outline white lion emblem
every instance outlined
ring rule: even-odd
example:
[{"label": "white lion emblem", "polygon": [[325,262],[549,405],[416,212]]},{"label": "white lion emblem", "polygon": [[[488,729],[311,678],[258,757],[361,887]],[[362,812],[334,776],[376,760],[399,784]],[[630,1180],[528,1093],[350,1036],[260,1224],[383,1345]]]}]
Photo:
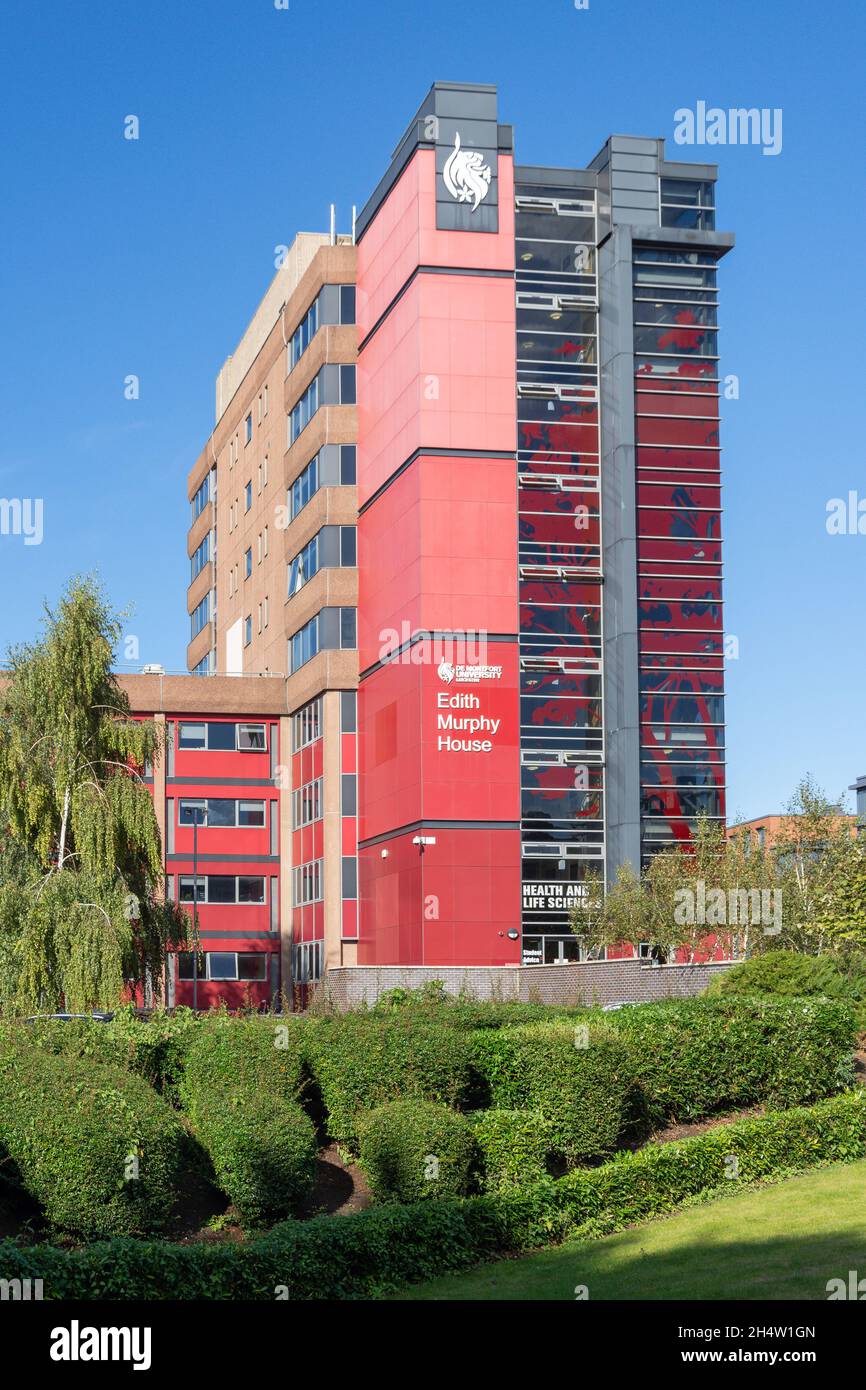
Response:
[{"label": "white lion emblem", "polygon": [[456,201],[464,203],[472,201],[472,213],[476,210],[489,191],[491,180],[491,168],[483,162],[483,157],[480,152],[461,149],[459,131],[455,137],[455,145],[446,162],[443,171],[443,179],[447,190]]}]

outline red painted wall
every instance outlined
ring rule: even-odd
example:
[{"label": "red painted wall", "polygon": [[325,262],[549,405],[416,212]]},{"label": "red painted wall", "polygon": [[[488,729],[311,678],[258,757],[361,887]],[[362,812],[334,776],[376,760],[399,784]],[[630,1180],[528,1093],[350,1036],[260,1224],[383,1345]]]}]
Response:
[{"label": "red painted wall", "polygon": [[[358,476],[359,652],[362,678],[359,694],[359,963],[498,964],[519,961],[519,940],[507,936],[520,927],[520,835],[515,826],[520,817],[517,562],[513,178],[510,158],[499,156],[499,233],[441,232],[435,228],[435,158],[432,150],[417,151],[363,235],[358,249],[359,399]],[[512,640],[458,643],[445,640],[409,645],[413,633],[480,633]],[[498,668],[490,680],[439,671],[441,660]],[[422,854],[412,840],[419,833],[436,839]],[[448,719],[476,721],[476,727],[447,727]],[[458,270],[457,274],[418,272],[420,266]],[[471,745],[450,749],[439,742],[451,738]],[[396,660],[380,662],[403,645],[408,649]],[[472,274],[477,270],[509,272],[507,277]]]}]

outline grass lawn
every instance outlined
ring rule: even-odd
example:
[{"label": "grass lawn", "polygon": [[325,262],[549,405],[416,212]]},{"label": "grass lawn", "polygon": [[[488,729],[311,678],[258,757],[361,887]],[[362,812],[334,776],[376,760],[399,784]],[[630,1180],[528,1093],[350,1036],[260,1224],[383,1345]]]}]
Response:
[{"label": "grass lawn", "polygon": [[587,1286],[589,1300],[718,1299],[827,1299],[827,1280],[838,1277],[847,1280],[849,1269],[866,1278],[866,1161],[825,1168],[695,1207],[595,1241],[574,1241],[535,1255],[489,1264],[462,1275],[449,1276],[406,1290],[402,1298],[428,1300],[574,1300],[576,1285]]}]

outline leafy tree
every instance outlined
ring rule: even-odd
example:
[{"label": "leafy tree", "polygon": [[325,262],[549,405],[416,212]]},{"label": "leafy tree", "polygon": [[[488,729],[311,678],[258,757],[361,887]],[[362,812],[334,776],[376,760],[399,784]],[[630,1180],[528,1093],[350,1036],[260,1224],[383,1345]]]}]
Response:
[{"label": "leafy tree", "polygon": [[0,698],[0,811],[3,846],[0,852],[0,1007],[23,1011],[114,1007],[130,989],[150,983],[157,991],[167,952],[185,944],[188,920],[178,907],[162,901],[161,845],[152,800],[141,774],[146,762],[158,759],[162,750],[157,725],[131,717],[128,701],[111,670],[112,654],[121,632],[120,619],[109,607],[96,580],[81,577],[70,582],[55,612],[46,607],[41,638],[9,651],[7,682]]},{"label": "leafy tree", "polygon": [[726,839],[722,826],[702,816],[698,818],[693,840],[687,844],[656,853],[639,876],[629,862],[619,865],[615,880],[605,896],[600,884],[572,911],[571,928],[590,948],[648,944],[654,958],[665,960],[681,954],[689,963],[707,955],[716,937],[722,936],[734,957],[748,955],[756,928],[751,923],[752,898],[742,897],[773,885],[776,871],[768,855],[746,855],[742,845]]}]

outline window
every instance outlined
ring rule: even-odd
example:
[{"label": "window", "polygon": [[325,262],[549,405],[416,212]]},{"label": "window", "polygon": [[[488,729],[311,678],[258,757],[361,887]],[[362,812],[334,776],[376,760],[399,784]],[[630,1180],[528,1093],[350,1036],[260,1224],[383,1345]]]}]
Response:
[{"label": "window", "polygon": [[202,482],[191,500],[192,521],[194,522],[210,501],[216,498],[216,468],[212,467],[209,473]]},{"label": "window", "polygon": [[339,404],[356,404],[356,369],[354,365],[341,365],[339,371],[340,394],[339,399]]},{"label": "window", "polygon": [[201,601],[193,611],[191,615],[191,638],[195,638],[204,628],[210,620],[211,596],[209,592]]},{"label": "window", "polygon": [[268,537],[268,527],[265,525],[262,535],[262,542],[263,554],[267,557],[269,548]]},{"label": "window", "polygon": [[324,608],[290,639],[289,647],[291,671],[296,671],[320,651],[344,649],[354,649],[356,645],[356,622],[357,610],[353,608]]},{"label": "window", "polygon": [[700,230],[713,230],[715,223],[714,186],[713,182],[673,178],[661,178],[660,183],[661,225]]},{"label": "window", "polygon": [[317,573],[319,567],[318,552],[319,538],[316,534],[290,563],[288,567],[288,596],[291,597],[301,589],[305,583]]},{"label": "window", "polygon": [[265,802],[257,800],[245,800],[241,801],[223,798],[208,798],[206,799],[183,799],[179,800],[178,823],[182,826],[197,823],[201,826],[210,827],[265,827]]},{"label": "window", "polygon": [[178,727],[178,748],[183,749],[206,749],[212,751],[267,751],[266,728],[265,724],[236,724],[232,722],[219,721],[203,722],[181,722]]},{"label": "window", "polygon": [[322,486],[354,485],[356,481],[356,447],[352,445],[326,445],[311,460],[289,489],[288,496],[288,507],[290,518],[295,518]]},{"label": "window", "polygon": [[[267,975],[269,952],[207,952],[198,954],[197,978],[201,980],[240,981],[266,981]],[[178,953],[178,979],[182,981],[193,981],[194,975],[192,953]]]},{"label": "window", "polygon": [[237,746],[239,750],[262,752],[267,751],[266,726],[262,724],[243,723],[237,726]]},{"label": "window", "polygon": [[289,445],[293,444],[305,428],[319,407],[319,378],[317,375],[292,410],[289,419]]},{"label": "window", "polygon": [[245,420],[244,430],[245,434],[245,445],[251,443],[253,429],[252,414],[250,411]]},{"label": "window", "polygon": [[207,745],[207,725],[203,723],[180,723],[179,728],[179,737],[178,746],[182,749],[204,749]]},{"label": "window", "polygon": [[357,801],[356,778],[355,774],[341,774],[341,811],[343,815],[355,815],[357,810]]},{"label": "window", "polygon": [[245,503],[245,513],[250,510],[252,503],[252,482],[250,479],[246,484],[244,489]]},{"label": "window", "polygon": [[293,802],[292,819],[293,829],[298,829],[310,824],[322,818],[322,778],[317,778],[297,790],[293,794]]},{"label": "window", "polygon": [[354,857],[344,856],[342,860],[342,898],[347,899],[357,899],[357,862]]},{"label": "window", "polygon": [[252,569],[252,548],[250,547],[245,551],[244,558],[244,569],[245,579],[251,577]]},{"label": "window", "polygon": [[244,646],[246,647],[251,644],[252,634],[252,615],[247,615],[244,620]]},{"label": "window", "polygon": [[324,941],[319,941],[300,943],[293,947],[293,975],[295,983],[303,985],[320,981],[322,977],[323,969]]},{"label": "window", "polygon": [[356,691],[341,691],[341,733],[356,733]]},{"label": "window", "polygon": [[287,373],[292,370],[308,347],[319,326],[319,300],[318,295],[291,337],[288,348]]},{"label": "window", "polygon": [[319,859],[297,867],[293,871],[293,906],[298,907],[322,900],[322,867],[323,861]]},{"label": "window", "polygon": [[264,414],[267,415],[268,413],[268,386],[269,385],[265,384],[263,394],[264,410]]},{"label": "window", "polygon": [[298,751],[316,740],[321,736],[322,726],[322,697],[318,697],[292,716],[292,741],[293,751]]},{"label": "window", "polygon": [[267,628],[269,621],[269,597],[266,595],[263,602],[264,627]]},{"label": "window", "polygon": [[356,291],[354,285],[345,285],[340,287],[339,299],[340,303],[340,316],[339,320],[341,324],[354,324],[356,320]]},{"label": "window", "polygon": [[[265,895],[265,880],[263,876],[204,875],[199,874],[197,882],[196,900],[210,904],[226,905],[237,904],[264,904],[266,900]],[[193,875],[180,875],[179,880],[179,899],[181,903],[193,901]]]},{"label": "window", "polygon": [[263,550],[263,540],[262,533],[259,533],[257,539],[257,563],[261,565]]}]

